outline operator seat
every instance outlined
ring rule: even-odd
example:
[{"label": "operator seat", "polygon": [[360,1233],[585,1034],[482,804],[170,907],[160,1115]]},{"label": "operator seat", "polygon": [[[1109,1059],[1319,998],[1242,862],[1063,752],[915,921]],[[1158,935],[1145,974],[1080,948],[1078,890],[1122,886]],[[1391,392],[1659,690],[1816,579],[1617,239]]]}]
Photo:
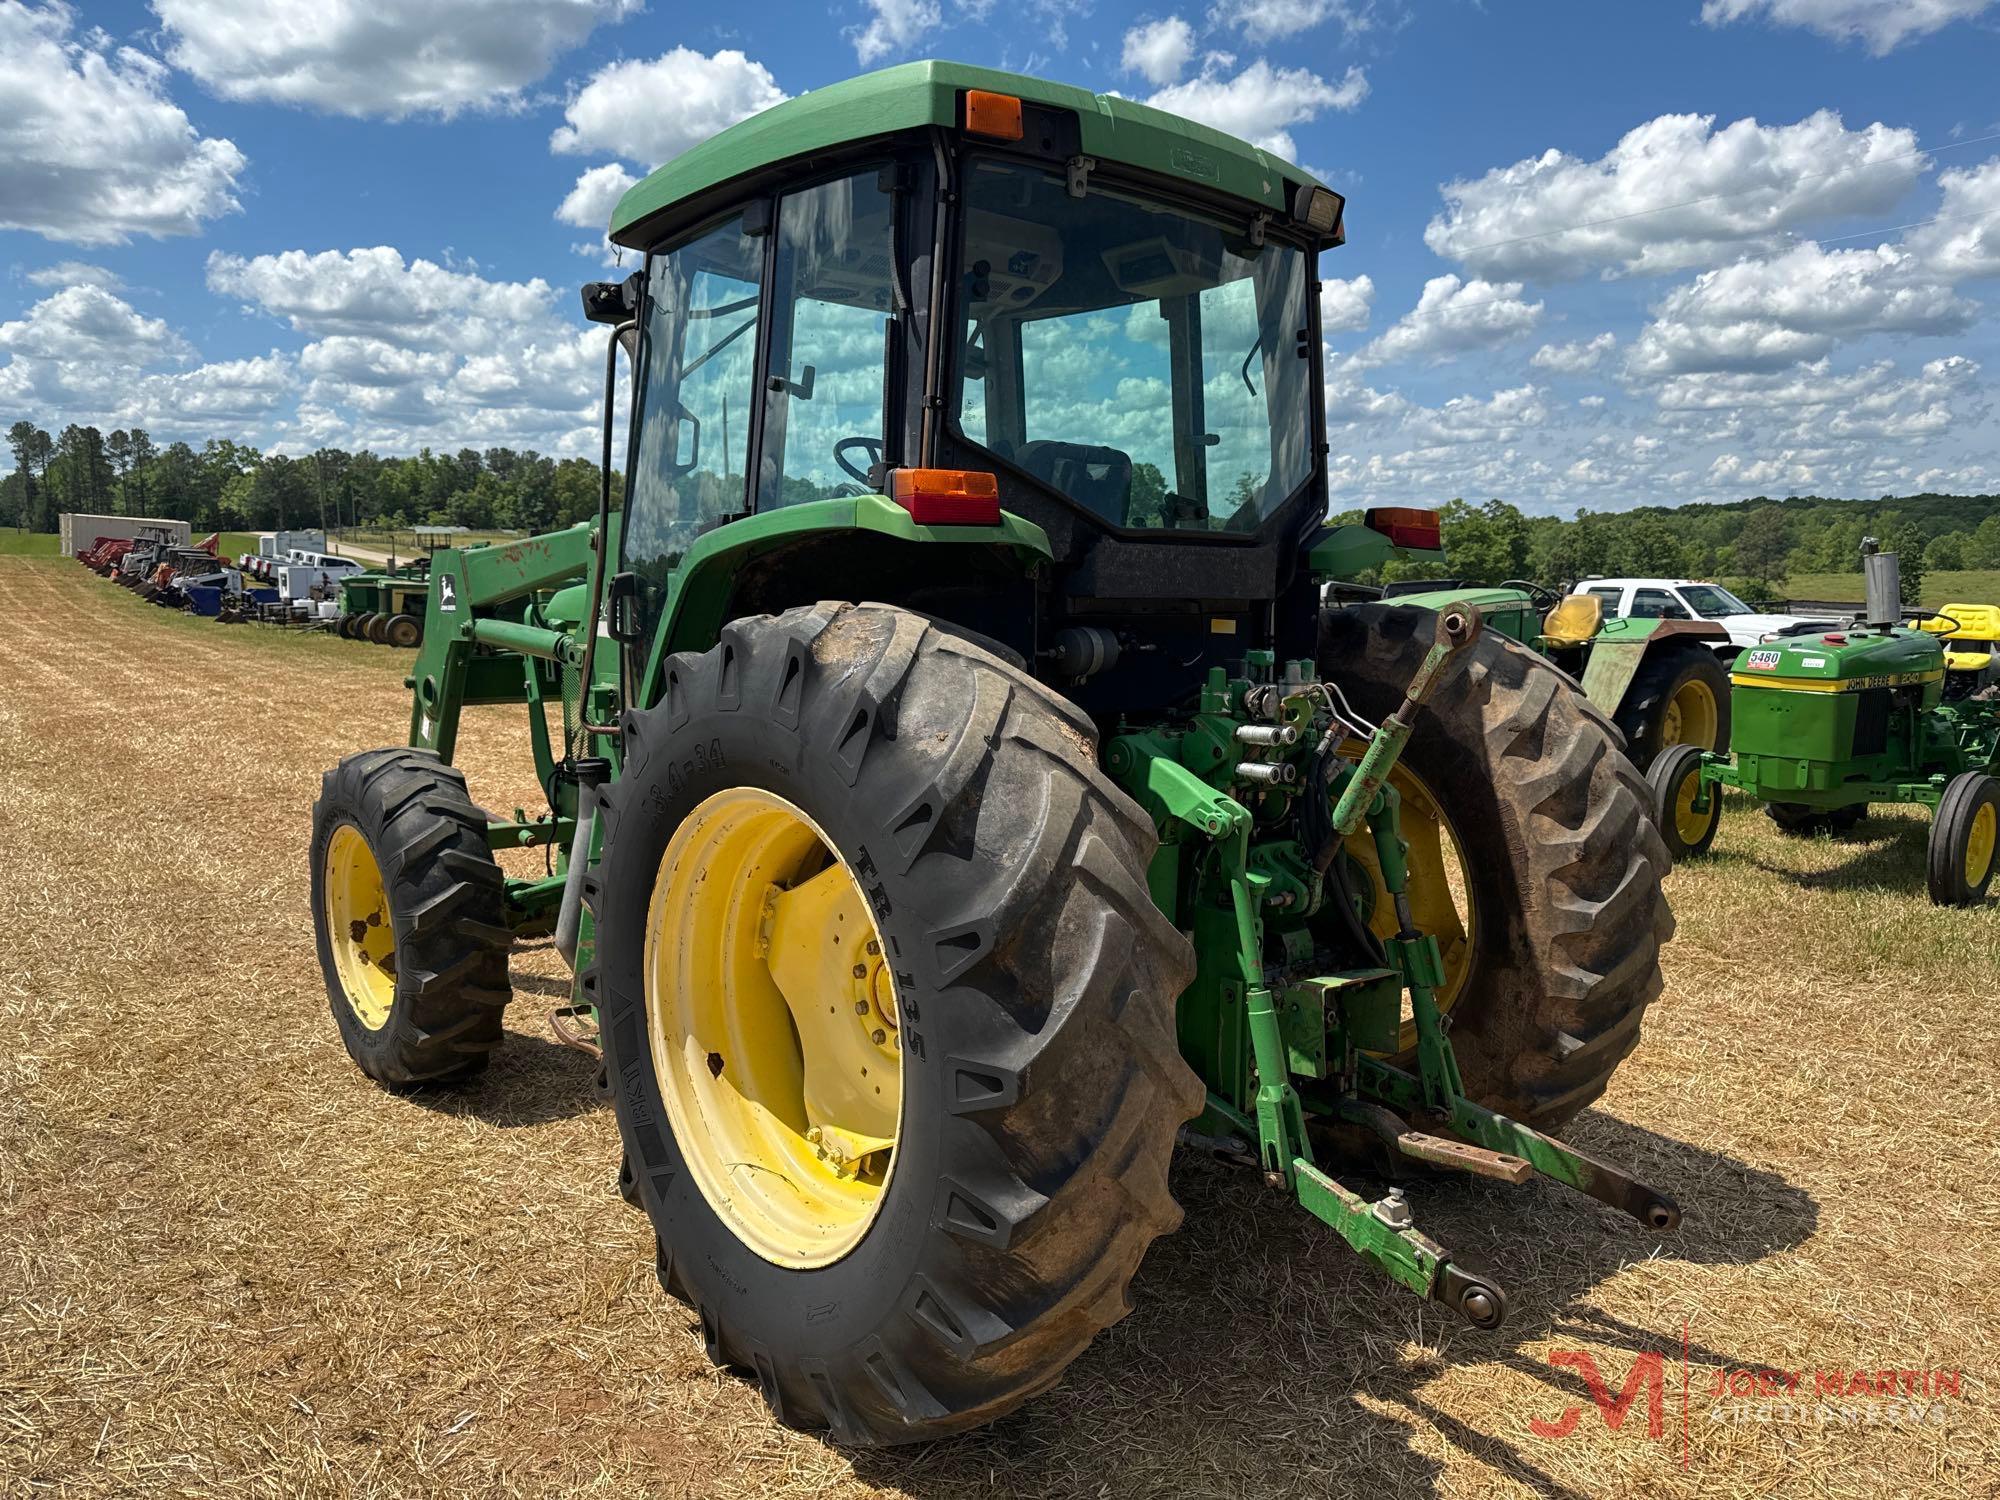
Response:
[{"label": "operator seat", "polygon": [[1592,640],[1601,628],[1603,613],[1603,599],[1593,594],[1574,594],[1563,597],[1546,615],[1542,624],[1545,643],[1558,647],[1583,645]]},{"label": "operator seat", "polygon": [[1112,447],[1051,440],[1039,440],[1022,443],[1011,458],[1025,470],[1114,524],[1124,525],[1133,467],[1129,453]]}]

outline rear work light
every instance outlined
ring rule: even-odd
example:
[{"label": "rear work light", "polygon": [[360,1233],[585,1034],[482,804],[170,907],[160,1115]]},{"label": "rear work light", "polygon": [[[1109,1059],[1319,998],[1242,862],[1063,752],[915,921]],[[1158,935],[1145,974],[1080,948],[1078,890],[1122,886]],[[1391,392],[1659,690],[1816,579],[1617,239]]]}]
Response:
[{"label": "rear work light", "polygon": [[890,472],[890,496],[919,523],[942,525],[998,525],[1002,519],[996,478],[991,472],[912,468],[898,468]]},{"label": "rear work light", "polygon": [[1396,546],[1415,550],[1436,551],[1442,550],[1440,525],[1437,511],[1415,508],[1375,507],[1367,510],[1364,517],[1365,526],[1385,536]]},{"label": "rear work light", "polygon": [[967,91],[965,98],[965,129],[969,133],[1003,141],[1021,141],[1024,136],[1023,107],[1019,97],[974,89]]}]

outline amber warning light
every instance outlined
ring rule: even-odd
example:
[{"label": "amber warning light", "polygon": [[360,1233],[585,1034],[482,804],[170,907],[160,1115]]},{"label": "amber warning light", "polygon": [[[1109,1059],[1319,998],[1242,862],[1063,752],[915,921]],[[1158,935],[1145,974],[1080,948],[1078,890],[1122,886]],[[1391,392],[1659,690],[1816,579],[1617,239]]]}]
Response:
[{"label": "amber warning light", "polygon": [[890,496],[922,524],[953,525],[995,525],[1002,521],[996,478],[991,472],[912,468],[901,468],[890,471]]},{"label": "amber warning light", "polygon": [[977,89],[968,91],[965,97],[965,129],[969,133],[1006,141],[1020,141],[1024,135],[1022,101],[1017,97]]},{"label": "amber warning light", "polygon": [[1364,523],[1367,527],[1385,536],[1397,547],[1419,550],[1435,551],[1442,550],[1440,526],[1437,511],[1415,508],[1376,507],[1366,510]]}]

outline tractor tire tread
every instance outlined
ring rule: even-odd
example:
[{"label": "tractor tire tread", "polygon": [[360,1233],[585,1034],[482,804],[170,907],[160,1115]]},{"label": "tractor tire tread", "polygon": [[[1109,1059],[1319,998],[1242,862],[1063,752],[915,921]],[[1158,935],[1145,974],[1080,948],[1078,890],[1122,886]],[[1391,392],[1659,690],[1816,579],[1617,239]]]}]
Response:
[{"label": "tractor tire tread", "polygon": [[[506,959],[513,940],[505,918],[504,880],[485,841],[485,825],[467,795],[464,775],[424,749],[392,748],[351,754],[325,775],[313,813],[314,907],[322,965],[342,1038],[361,1070],[385,1085],[400,1088],[461,1078],[479,1070],[502,1038],[501,1014],[511,995]],[[341,822],[356,825],[377,857],[397,931],[395,996],[388,1021],[380,1031],[368,1031],[342,997],[325,926],[322,866],[326,841]]]}]

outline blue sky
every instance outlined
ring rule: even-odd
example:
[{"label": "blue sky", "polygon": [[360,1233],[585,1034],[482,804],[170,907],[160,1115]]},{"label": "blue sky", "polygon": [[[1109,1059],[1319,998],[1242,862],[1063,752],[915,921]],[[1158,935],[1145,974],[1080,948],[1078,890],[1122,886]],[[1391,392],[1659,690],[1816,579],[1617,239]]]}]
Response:
[{"label": "blue sky", "polygon": [[619,184],[749,111],[873,66],[929,55],[1013,68],[1160,102],[1294,155],[1349,195],[1349,245],[1325,258],[1329,414],[1339,503],[1497,496],[1543,512],[1768,494],[2000,489],[1991,382],[2000,371],[2000,5],[1991,0],[1656,0],[1641,4],[1418,0],[1219,0],[1212,5],[910,0],[724,8],[617,0],[435,0],[389,8],[353,0],[177,0],[68,7],[1,2],[0,136],[0,419],[144,426],[157,438],[225,436],[295,451],[326,443],[393,451],[497,444],[589,453],[598,346],[575,312],[575,286],[603,272],[598,225]]}]

